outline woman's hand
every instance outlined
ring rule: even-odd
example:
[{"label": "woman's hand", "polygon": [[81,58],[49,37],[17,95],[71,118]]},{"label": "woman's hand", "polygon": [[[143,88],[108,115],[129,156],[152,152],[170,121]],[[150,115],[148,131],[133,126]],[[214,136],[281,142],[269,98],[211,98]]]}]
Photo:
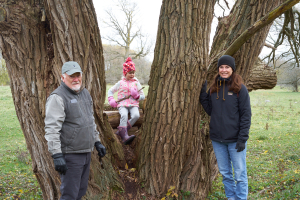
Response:
[{"label": "woman's hand", "polygon": [[245,143],[240,141],[239,140],[236,144],[235,150],[236,148],[238,153],[239,152],[240,152],[244,150],[245,148]]},{"label": "woman's hand", "polygon": [[201,92],[206,92],[207,90],[207,81],[206,79],[202,86]]}]

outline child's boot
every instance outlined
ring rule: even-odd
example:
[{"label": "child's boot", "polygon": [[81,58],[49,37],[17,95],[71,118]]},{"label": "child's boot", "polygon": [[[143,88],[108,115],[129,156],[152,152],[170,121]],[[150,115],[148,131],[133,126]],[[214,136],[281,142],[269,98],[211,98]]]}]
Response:
[{"label": "child's boot", "polygon": [[[127,130],[128,132],[131,127],[132,129],[132,127],[129,121],[127,121]],[[115,134],[118,135],[119,135],[119,130],[117,130]]]},{"label": "child's boot", "polygon": [[118,135],[121,137],[122,141],[125,145],[129,144],[133,141],[136,136],[134,135],[129,136],[128,134],[127,127],[123,126],[124,127],[120,126],[119,125],[118,130],[119,130]]},{"label": "child's boot", "polygon": [[127,121],[127,132],[131,127],[132,129],[132,127],[129,121]]}]

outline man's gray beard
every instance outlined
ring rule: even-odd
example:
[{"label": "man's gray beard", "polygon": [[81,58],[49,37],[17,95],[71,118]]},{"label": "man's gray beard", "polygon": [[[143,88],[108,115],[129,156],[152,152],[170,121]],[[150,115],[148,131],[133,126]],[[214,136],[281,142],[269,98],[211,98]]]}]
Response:
[{"label": "man's gray beard", "polygon": [[79,86],[75,86],[71,88],[73,91],[78,92],[80,91],[81,85]]}]

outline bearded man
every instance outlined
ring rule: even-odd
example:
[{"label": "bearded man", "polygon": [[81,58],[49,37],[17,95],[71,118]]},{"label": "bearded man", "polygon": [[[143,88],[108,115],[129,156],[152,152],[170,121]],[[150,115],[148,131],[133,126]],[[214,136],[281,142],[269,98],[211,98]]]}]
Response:
[{"label": "bearded man", "polygon": [[60,189],[61,193],[61,200],[80,200],[85,194],[87,189],[91,157],[91,153],[94,147],[96,148],[100,157],[106,156],[106,148],[101,144],[98,130],[97,132],[93,111],[93,101],[87,89],[81,88],[82,82],[82,70],[78,63],[70,60],[62,65],[61,85],[51,93],[46,102],[45,132],[45,137],[48,143],[48,149],[53,158],[55,169],[60,173],[61,183]]}]

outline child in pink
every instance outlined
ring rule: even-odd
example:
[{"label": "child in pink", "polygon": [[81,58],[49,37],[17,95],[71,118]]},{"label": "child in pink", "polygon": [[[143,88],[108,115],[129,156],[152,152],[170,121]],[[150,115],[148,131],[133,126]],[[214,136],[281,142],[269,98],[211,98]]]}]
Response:
[{"label": "child in pink", "polygon": [[[141,89],[142,87],[138,80],[135,76],[135,65],[130,57],[128,57],[123,65],[123,76],[121,80],[117,82],[114,86],[109,89],[108,94],[108,100],[109,104],[113,107],[118,107],[119,112],[121,116],[117,134],[121,137],[124,144],[130,144],[136,136],[134,135],[128,136],[128,131],[135,123],[140,117],[139,110],[139,101],[145,99],[144,93]],[[118,102],[114,99],[113,94],[118,91]],[[128,120],[128,112],[129,112],[132,119]],[[130,96],[128,99],[120,100],[124,98]]]}]

